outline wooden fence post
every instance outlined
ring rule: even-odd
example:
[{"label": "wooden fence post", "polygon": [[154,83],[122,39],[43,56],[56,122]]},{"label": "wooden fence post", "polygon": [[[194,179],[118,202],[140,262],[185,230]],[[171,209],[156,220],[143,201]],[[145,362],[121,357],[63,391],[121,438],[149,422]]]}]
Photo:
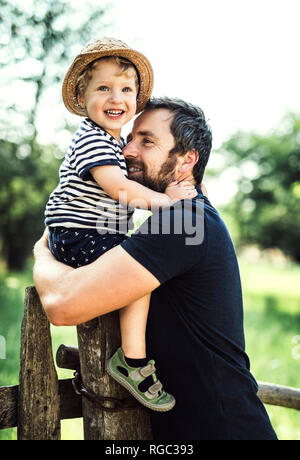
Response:
[{"label": "wooden fence post", "polygon": [[[25,306],[21,334],[21,351],[20,386],[0,387],[0,430],[18,425],[18,440],[60,440],[60,419],[84,417],[85,440],[152,440],[152,434],[148,410],[139,404],[133,409],[120,408],[115,412],[108,412],[84,397],[75,396],[71,379],[58,381],[52,353],[50,325],[42,307],[37,293],[34,287],[28,287],[25,294]],[[61,345],[57,353],[57,363],[59,367],[81,371],[84,386],[96,395],[119,399],[128,399],[129,393],[109,376],[105,371],[106,361],[120,345],[119,312],[113,312],[77,327],[79,348]],[[300,410],[300,389],[263,382],[259,382],[259,396],[264,403]]]},{"label": "wooden fence post", "polygon": [[[106,360],[112,356],[112,355],[120,345],[119,315],[117,311],[102,316],[77,327],[81,374],[84,386],[90,391],[98,395],[122,399],[130,396],[128,392],[116,382],[105,372]],[[152,435],[148,410],[142,406],[132,409],[121,410],[116,412],[108,412],[97,407],[90,401],[83,397],[84,438],[87,440],[152,440]]]},{"label": "wooden fence post", "polygon": [[25,298],[25,306],[21,332],[21,351],[20,378],[18,396],[18,440],[60,440],[60,401],[57,375],[52,354],[52,347],[50,331],[50,325],[41,305],[38,295],[34,287],[30,287],[26,289]]}]

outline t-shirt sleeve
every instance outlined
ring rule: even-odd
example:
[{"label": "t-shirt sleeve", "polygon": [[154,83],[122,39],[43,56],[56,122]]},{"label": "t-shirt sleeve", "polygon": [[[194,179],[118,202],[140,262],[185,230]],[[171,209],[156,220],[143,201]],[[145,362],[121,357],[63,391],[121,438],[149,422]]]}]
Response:
[{"label": "t-shirt sleeve", "polygon": [[92,178],[90,173],[90,169],[97,166],[113,165],[120,166],[116,153],[113,147],[107,139],[101,138],[98,133],[89,132],[82,136],[80,138],[76,143],[76,145],[72,155],[72,166],[82,180],[91,180]]},{"label": "t-shirt sleeve", "polygon": [[[199,263],[204,255],[205,246],[204,231],[204,213],[200,206],[196,213],[190,209],[179,209],[165,208],[161,211],[154,213],[132,236],[121,243],[122,248],[154,275],[161,284],[171,279],[184,274],[188,271],[195,265]],[[189,207],[192,208],[190,199],[190,203]]]}]

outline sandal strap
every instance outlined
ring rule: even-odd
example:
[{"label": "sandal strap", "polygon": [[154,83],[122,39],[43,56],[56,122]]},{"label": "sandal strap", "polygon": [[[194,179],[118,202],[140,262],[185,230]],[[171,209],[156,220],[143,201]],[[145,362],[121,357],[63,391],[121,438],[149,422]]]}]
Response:
[{"label": "sandal strap", "polygon": [[160,390],[161,392],[162,386],[162,385],[160,381],[158,379],[153,385],[149,387],[147,391],[152,395],[156,395]]},{"label": "sandal strap", "polygon": [[153,363],[151,363],[145,366],[140,369],[139,368],[139,372],[143,378],[147,378],[148,377],[154,373],[155,373],[156,369]]}]

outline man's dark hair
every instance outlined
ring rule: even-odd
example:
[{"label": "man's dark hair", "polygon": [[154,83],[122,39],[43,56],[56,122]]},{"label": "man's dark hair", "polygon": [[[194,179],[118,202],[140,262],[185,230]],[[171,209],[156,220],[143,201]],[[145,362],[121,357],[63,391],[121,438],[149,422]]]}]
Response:
[{"label": "man's dark hair", "polygon": [[193,174],[196,184],[200,184],[203,178],[204,171],[208,161],[212,145],[212,135],[211,130],[205,118],[203,111],[198,107],[178,99],[174,99],[164,97],[160,98],[151,98],[144,110],[167,109],[173,113],[173,119],[171,123],[170,129],[175,141],[175,147],[169,152],[169,156],[176,154],[183,155],[191,150],[198,152],[199,158],[193,169]]}]

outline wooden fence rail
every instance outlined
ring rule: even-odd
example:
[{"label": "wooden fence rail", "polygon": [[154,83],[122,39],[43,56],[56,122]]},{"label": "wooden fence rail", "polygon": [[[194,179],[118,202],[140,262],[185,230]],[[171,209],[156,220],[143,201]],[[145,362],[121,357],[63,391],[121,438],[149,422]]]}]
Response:
[{"label": "wooden fence rail", "polygon": [[[0,387],[0,430],[18,426],[18,440],[57,440],[61,439],[60,420],[83,417],[84,421],[84,438],[102,440],[150,440],[152,437],[148,410],[138,404],[125,390],[105,373],[105,361],[120,344],[119,322],[117,312],[110,313],[78,327],[78,339],[79,349],[61,344],[56,355],[56,363],[58,367],[75,370],[80,370],[83,384],[90,392],[105,397],[100,408],[94,402],[75,393],[71,379],[58,380],[52,353],[50,326],[34,286],[26,289],[24,315],[21,332],[20,377],[19,386]],[[269,383],[259,382],[259,396],[264,403],[300,410],[300,390]],[[127,399],[126,408],[118,402]],[[115,405],[115,410],[111,410]]]}]

